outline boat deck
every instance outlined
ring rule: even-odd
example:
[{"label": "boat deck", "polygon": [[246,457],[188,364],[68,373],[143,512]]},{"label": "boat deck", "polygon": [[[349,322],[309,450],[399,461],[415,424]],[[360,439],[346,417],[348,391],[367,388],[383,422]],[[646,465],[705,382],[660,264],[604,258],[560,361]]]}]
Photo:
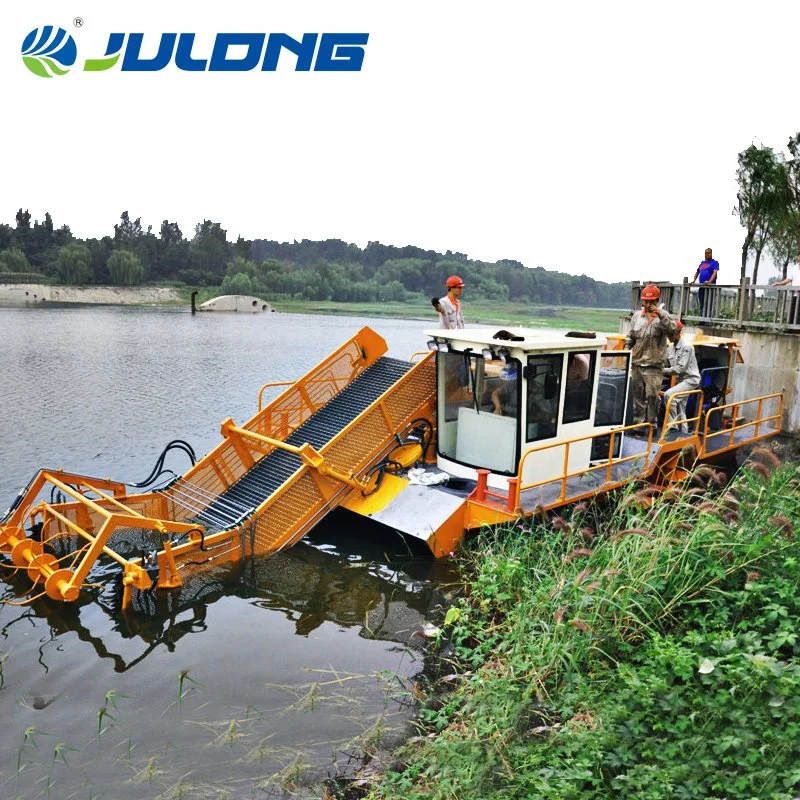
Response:
[{"label": "boat deck", "polygon": [[[576,475],[565,477],[561,476],[540,485],[520,491],[520,509],[527,514],[531,514],[538,508],[550,509],[608,490],[651,472],[664,446],[669,445],[672,452],[680,452],[673,444],[684,440],[687,445],[701,446],[704,456],[717,453],[775,434],[775,425],[762,423],[757,434],[752,425],[710,432],[704,443],[702,434],[695,437],[693,433],[682,434],[675,428],[665,433],[663,445],[658,439],[651,440],[648,452],[648,438],[625,435],[622,441],[619,458],[610,463],[603,461]],[[467,496],[475,488],[475,482],[456,481],[460,488],[449,486],[447,482],[428,486],[434,491]],[[491,489],[491,495],[498,505],[503,504],[508,493],[498,489]],[[425,470],[432,474],[440,472],[435,465],[427,465]]]}]

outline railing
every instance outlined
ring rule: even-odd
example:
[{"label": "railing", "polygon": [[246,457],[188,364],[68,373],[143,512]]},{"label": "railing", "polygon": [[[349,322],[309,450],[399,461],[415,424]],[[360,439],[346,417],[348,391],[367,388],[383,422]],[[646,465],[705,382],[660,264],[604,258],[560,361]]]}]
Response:
[{"label": "railing", "polygon": [[[656,283],[661,292],[661,302],[671,315],[690,324],[713,324],[749,329],[800,332],[800,286],[753,285],[747,277],[738,284],[693,284],[685,277],[682,284]],[[633,282],[631,289],[631,310],[638,310],[641,306],[641,290],[647,283]]]},{"label": "railing", "polygon": [[[308,373],[295,381],[275,382],[262,386],[259,392],[259,406],[263,404],[265,390],[286,384],[286,389],[259,411],[241,427],[270,439],[284,440],[363,371],[385,353],[387,348],[384,340],[368,328],[363,328],[356,335]],[[226,438],[189,470],[172,489],[172,493],[178,492],[185,483],[189,482],[210,496],[216,497],[222,494],[272,448],[268,445],[235,437],[230,440]],[[172,509],[176,519],[187,519],[192,516],[187,509]]]},{"label": "railing", "polygon": [[[673,394],[666,399],[664,421],[659,444],[663,444],[666,440],[666,436],[669,430],[673,428],[678,428],[682,425],[687,425],[693,435],[696,434],[702,415],[702,399],[703,393],[701,388],[690,390]],[[695,409],[697,412],[694,416],[681,419],[670,420],[670,415],[673,404],[684,399],[688,407],[688,398],[694,395],[697,399]],[[683,408],[685,413],[686,407]]]},{"label": "railing", "polygon": [[[714,407],[707,411],[703,425],[703,444],[698,456],[702,457],[710,452],[717,453],[740,446],[742,442],[742,432],[752,428],[752,432],[745,441],[757,441],[774,435],[780,432],[784,405],[783,393],[778,392]],[[709,430],[711,414],[719,414],[722,419],[727,409],[731,409],[729,426],[716,431]],[[753,405],[757,406],[752,419],[746,419],[741,410]],[[771,406],[777,402],[777,412]],[[714,445],[709,447],[710,442]]]},{"label": "railing", "polygon": [[[514,496],[514,508],[520,508],[520,499],[523,492],[557,482],[562,483],[558,497],[554,502],[561,504],[578,498],[585,494],[593,493],[594,489],[568,495],[568,480],[588,473],[597,474],[605,472],[604,488],[610,489],[647,474],[650,469],[649,461],[653,442],[653,428],[647,423],[638,423],[607,431],[597,432],[572,440],[547,444],[527,451],[522,457],[517,474],[519,478],[515,485],[509,480],[509,494]],[[523,484],[521,477],[524,473],[524,466],[527,458],[555,448],[564,448],[563,471],[561,475],[544,479],[528,484]],[[603,437],[609,437],[608,459],[597,460],[590,466],[569,472],[569,459],[571,446]],[[630,455],[614,457],[617,439],[621,434],[647,428],[646,446],[644,450]],[[612,480],[613,467],[637,460],[642,461],[642,467],[638,472],[634,470],[622,480]]]}]

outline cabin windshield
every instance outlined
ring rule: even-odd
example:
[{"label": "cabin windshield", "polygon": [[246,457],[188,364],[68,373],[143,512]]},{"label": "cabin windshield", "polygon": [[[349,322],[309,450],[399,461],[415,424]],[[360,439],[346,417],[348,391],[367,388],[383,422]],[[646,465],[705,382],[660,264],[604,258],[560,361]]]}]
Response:
[{"label": "cabin windshield", "polygon": [[486,359],[478,352],[441,352],[437,353],[438,439],[438,454],[450,460],[475,468],[486,468],[498,473],[515,474],[519,451],[520,363],[513,359]]}]

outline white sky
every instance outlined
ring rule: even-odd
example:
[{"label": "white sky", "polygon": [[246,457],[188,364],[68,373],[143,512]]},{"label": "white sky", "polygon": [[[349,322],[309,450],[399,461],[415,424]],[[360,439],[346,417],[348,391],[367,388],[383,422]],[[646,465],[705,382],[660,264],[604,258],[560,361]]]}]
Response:
[{"label": "white sky", "polygon": [[[40,220],[46,211],[80,238],[110,235],[123,209],[158,231],[162,219],[177,221],[186,237],[203,218],[222,223],[229,236],[280,240],[337,238],[363,246],[369,241],[464,252],[476,260],[516,259],[527,265],[610,280],[690,278],[708,245],[721,263],[720,283],[738,282],[743,231],[734,215],[736,154],[754,141],[782,150],[800,126],[798,39],[800,4],[796,1],[658,3],[582,0],[576,2],[415,0],[281,0],[214,3],[142,0],[124,4],[93,0],[40,0],[35,3],[5,3],[0,31],[0,85],[3,89],[3,167],[0,173],[0,222],[12,223],[20,205]],[[82,72],[83,59],[102,57],[109,32],[145,33],[145,55],[154,55],[161,32],[196,32],[195,57],[208,57],[216,32],[368,32],[370,37],[361,73],[298,73],[286,68],[275,73],[185,73],[171,67],[156,73]],[[30,30],[49,24],[64,27],[77,40],[78,60],[68,76],[38,79],[21,64],[21,44]]]}]

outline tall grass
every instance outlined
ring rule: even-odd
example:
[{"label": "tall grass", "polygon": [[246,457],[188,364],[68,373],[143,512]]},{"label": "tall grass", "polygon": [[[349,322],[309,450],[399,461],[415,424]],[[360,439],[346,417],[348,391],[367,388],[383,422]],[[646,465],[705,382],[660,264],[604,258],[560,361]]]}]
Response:
[{"label": "tall grass", "polygon": [[[800,524],[800,472],[795,465],[779,469],[769,451],[759,450],[730,486],[716,470],[702,467],[683,484],[660,493],[650,488],[635,489],[594,504],[580,504],[567,515],[482,535],[463,557],[470,592],[448,612],[446,630],[453,653],[446,685],[459,681],[456,691],[444,693],[441,684],[430,687],[439,697],[419,714],[422,734],[403,755],[409,768],[386,778],[374,798],[661,797],[790,797],[800,774],[792,765],[800,737],[800,651],[791,621],[800,602],[790,588],[800,576],[796,530]],[[717,754],[712,744],[738,724],[743,734]],[[742,717],[739,693],[755,706]],[[745,741],[751,762],[741,759]],[[687,714],[697,721],[686,730]]]}]

